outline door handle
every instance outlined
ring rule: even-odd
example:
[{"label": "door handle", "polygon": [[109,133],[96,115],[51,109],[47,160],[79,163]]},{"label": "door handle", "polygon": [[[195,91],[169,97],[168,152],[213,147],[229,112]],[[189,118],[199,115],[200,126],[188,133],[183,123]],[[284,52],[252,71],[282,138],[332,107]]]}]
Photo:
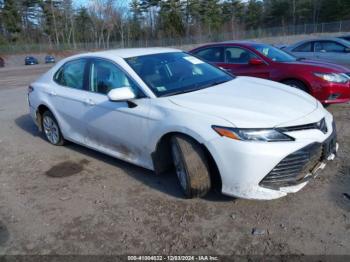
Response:
[{"label": "door handle", "polygon": [[97,105],[96,104],[93,100],[89,99],[85,99],[84,104],[91,106]]},{"label": "door handle", "polygon": [[219,67],[221,70],[225,71],[230,73],[231,71],[231,70],[227,68]]},{"label": "door handle", "polygon": [[51,90],[50,92],[49,90],[49,95],[52,96],[56,96],[57,94],[55,91]]}]

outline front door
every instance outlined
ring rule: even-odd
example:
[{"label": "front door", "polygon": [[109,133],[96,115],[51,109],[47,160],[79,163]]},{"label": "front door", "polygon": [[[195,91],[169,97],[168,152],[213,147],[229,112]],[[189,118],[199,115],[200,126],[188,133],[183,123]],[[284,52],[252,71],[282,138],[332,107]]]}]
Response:
[{"label": "front door", "polygon": [[[89,91],[88,98],[90,102],[90,109],[84,114],[84,120],[88,126],[87,131],[87,143],[91,146],[122,159],[142,165],[144,165],[144,150],[147,142],[143,134],[147,121],[146,116],[149,110],[149,99],[144,98],[140,90],[132,80],[115,64],[107,60],[97,59],[91,59],[89,79]],[[107,95],[110,90],[122,87],[128,87],[134,92],[137,98],[133,102],[127,101],[114,102],[109,100]]]}]

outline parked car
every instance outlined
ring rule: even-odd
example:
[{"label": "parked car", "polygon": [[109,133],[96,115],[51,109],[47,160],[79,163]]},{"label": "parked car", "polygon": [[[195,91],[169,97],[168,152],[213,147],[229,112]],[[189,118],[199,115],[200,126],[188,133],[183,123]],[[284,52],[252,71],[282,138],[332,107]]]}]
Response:
[{"label": "parked car", "polygon": [[27,56],[25,59],[25,65],[34,65],[38,64],[38,60],[36,58],[32,56]]},{"label": "parked car", "polygon": [[56,61],[55,62],[55,57],[51,55],[47,55],[45,58],[45,62],[46,64],[51,63],[55,63]]},{"label": "parked car", "polygon": [[0,58],[0,68],[5,66],[5,62],[3,58],[1,56]]},{"label": "parked car", "polygon": [[335,124],[332,116],[316,99],[304,92],[279,83],[251,77],[234,77],[214,66],[179,50],[166,48],[146,48],[116,50],[78,55],[62,60],[28,88],[28,99],[31,116],[51,144],[62,145],[68,140],[160,173],[174,166],[181,186],[187,197],[197,197],[205,195],[217,180],[223,194],[250,199],[273,199],[301,190],[323,165],[325,161],[333,159],[337,149]]},{"label": "parked car", "polygon": [[250,76],[263,78],[283,83],[302,90],[314,96],[324,104],[341,103],[350,101],[350,69],[338,65],[305,60],[299,60],[293,56],[281,50],[269,45],[255,42],[225,42],[201,46],[189,52],[224,69],[237,76]]},{"label": "parked car", "polygon": [[301,41],[282,49],[299,58],[304,58],[308,59],[324,61],[338,64],[346,66],[350,66],[350,42],[343,39],[335,38],[322,38],[318,39],[314,39]]},{"label": "parked car", "polygon": [[341,36],[336,37],[344,40],[349,41],[350,41],[350,35],[344,35],[342,36]]},{"label": "parked car", "polygon": [[282,49],[286,48],[288,45],[286,44],[273,44],[273,46],[277,48]]}]

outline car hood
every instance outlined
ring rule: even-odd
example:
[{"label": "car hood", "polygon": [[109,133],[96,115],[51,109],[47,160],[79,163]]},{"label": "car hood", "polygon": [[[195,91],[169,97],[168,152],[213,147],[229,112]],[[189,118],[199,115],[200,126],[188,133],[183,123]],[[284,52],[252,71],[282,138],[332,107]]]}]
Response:
[{"label": "car hood", "polygon": [[[312,60],[300,60],[302,61],[289,62],[288,65],[293,65],[291,66],[300,65],[305,66],[316,67],[331,70],[329,71],[334,72],[336,71],[344,73],[345,72],[349,72],[349,69],[343,66],[329,62]],[[282,62],[281,64],[283,64]]]},{"label": "car hood", "polygon": [[[169,100],[176,105],[201,113],[214,116],[228,121],[234,126],[242,128],[267,128],[286,125],[290,122],[294,122],[316,110],[318,106],[317,100],[304,92],[288,86],[267,80],[249,77],[238,77],[233,80],[210,88],[204,89],[194,92],[169,97]],[[305,121],[310,121],[310,118],[305,118]]]}]

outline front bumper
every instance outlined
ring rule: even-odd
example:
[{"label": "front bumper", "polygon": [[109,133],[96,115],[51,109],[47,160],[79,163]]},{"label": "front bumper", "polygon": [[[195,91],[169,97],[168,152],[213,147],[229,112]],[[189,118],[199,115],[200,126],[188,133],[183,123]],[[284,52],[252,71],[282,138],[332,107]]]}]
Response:
[{"label": "front bumper", "polygon": [[299,151],[314,144],[320,145],[320,150],[321,146],[333,137],[335,133],[335,129],[332,125],[332,117],[328,115],[326,119],[328,131],[325,135],[319,130],[310,130],[290,132],[287,134],[294,137],[297,141],[289,142],[246,142],[220,137],[208,142],[207,146],[217,164],[221,176],[222,186],[221,190],[223,194],[241,198],[250,199],[268,200],[279,198],[285,196],[289,193],[294,193],[300,190],[308,183],[309,179],[315,176],[317,171],[325,166],[325,161],[333,159],[338,146],[335,143],[335,148],[322,157],[307,161],[307,163],[314,161],[307,168],[296,174],[295,179],[291,179],[285,183],[273,183],[268,185],[262,182],[285,159]]},{"label": "front bumper", "polygon": [[280,188],[298,185],[308,181],[316,175],[318,170],[324,168],[327,160],[333,160],[338,150],[338,145],[336,141],[336,134],[335,125],[334,123],[332,134],[322,143],[313,143],[289,155],[285,158],[269,172],[269,174],[260,181],[259,185],[263,187],[279,190]]},{"label": "front bumper", "polygon": [[319,99],[321,103],[326,104],[346,103],[350,101],[350,82],[342,84],[340,83],[335,83],[323,82],[316,85],[315,84],[317,92],[315,96]]}]

